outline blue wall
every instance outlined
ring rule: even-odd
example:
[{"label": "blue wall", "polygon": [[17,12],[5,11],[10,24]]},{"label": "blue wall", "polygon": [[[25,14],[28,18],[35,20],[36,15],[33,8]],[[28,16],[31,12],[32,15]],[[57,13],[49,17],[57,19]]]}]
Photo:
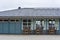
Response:
[{"label": "blue wall", "polygon": [[0,22],[0,33],[8,33],[8,22]]},{"label": "blue wall", "polygon": [[1,33],[4,34],[6,33],[11,34],[9,33],[14,34],[12,33],[17,34],[15,33],[19,34],[23,31],[21,29],[22,25],[22,21],[17,21],[19,22],[0,22],[0,35]]},{"label": "blue wall", "polygon": [[8,27],[8,22],[3,22],[2,25],[2,33],[8,33],[8,29],[9,25]]}]

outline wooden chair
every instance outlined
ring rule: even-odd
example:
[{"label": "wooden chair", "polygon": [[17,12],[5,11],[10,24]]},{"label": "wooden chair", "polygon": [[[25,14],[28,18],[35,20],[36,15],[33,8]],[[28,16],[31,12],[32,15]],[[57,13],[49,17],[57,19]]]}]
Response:
[{"label": "wooden chair", "polygon": [[49,27],[48,34],[56,34],[56,30],[55,27]]},{"label": "wooden chair", "polygon": [[30,27],[23,27],[23,33],[25,34],[29,34],[31,31]]},{"label": "wooden chair", "polygon": [[43,27],[36,27],[36,31],[35,29],[36,34],[42,34],[43,32]]}]

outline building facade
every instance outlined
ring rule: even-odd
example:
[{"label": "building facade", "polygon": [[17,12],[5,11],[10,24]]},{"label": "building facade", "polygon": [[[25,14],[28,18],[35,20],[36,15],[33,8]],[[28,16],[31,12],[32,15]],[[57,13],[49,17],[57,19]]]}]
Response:
[{"label": "building facade", "polygon": [[44,35],[54,34],[55,36],[55,34],[59,35],[60,33],[60,9],[58,8],[21,8],[17,9],[11,10],[0,12],[0,34],[30,34],[28,35],[33,34],[33,35],[38,34],[42,34],[40,35],[46,34]]}]

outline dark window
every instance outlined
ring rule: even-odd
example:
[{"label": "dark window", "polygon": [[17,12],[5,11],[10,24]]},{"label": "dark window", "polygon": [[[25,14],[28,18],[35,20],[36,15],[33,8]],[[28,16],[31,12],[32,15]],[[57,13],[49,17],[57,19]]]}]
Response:
[{"label": "dark window", "polygon": [[2,20],[0,20],[0,21],[4,21]]},{"label": "dark window", "polygon": [[27,22],[27,20],[23,20],[23,22]]},{"label": "dark window", "polygon": [[55,19],[49,19],[49,21],[55,21]]},{"label": "dark window", "polygon": [[15,20],[18,21],[20,20]]},{"label": "dark window", "polygon": [[9,20],[5,20],[3,21],[7,21]]},{"label": "dark window", "polygon": [[9,20],[12,21],[16,21],[14,20]]},{"label": "dark window", "polygon": [[28,22],[31,22],[31,20],[28,20]]}]

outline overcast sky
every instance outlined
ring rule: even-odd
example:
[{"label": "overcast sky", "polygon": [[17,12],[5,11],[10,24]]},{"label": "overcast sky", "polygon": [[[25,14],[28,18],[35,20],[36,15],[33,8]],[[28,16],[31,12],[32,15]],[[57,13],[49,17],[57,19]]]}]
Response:
[{"label": "overcast sky", "polygon": [[6,10],[17,9],[19,6],[23,8],[29,7],[30,8],[39,8],[37,7],[41,8],[42,7],[43,8],[47,7],[45,8],[49,7],[47,8],[60,8],[60,0],[0,0],[0,12],[2,10]]}]

